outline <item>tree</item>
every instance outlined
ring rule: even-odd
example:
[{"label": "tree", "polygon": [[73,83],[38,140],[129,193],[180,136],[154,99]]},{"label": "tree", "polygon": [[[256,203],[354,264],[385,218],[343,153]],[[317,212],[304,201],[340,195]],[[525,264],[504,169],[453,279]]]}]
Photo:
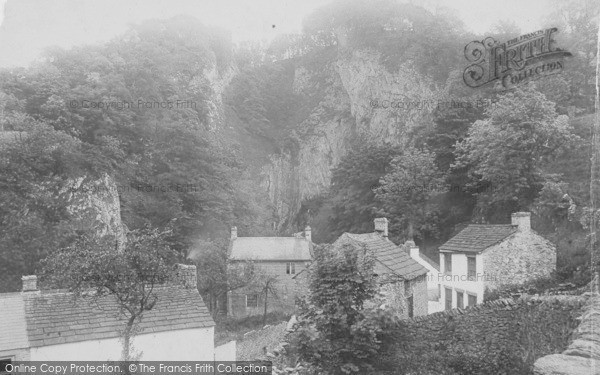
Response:
[{"label": "tree", "polygon": [[556,114],[555,105],[534,89],[534,85],[529,85],[502,96],[495,106],[486,111],[487,119],[480,121],[476,121],[469,130],[467,138],[457,143],[455,152],[456,158],[453,168],[467,168],[470,180],[469,187],[484,191],[477,194],[477,208],[481,217],[494,221],[503,221],[512,212],[529,209],[548,177],[542,168],[555,158],[561,149],[578,138],[571,133],[567,116]]},{"label": "tree", "polygon": [[380,186],[380,180],[390,169],[390,163],[393,158],[400,153],[400,147],[389,144],[382,144],[373,140],[360,138],[354,142],[345,156],[333,170],[331,183],[329,201],[332,207],[332,213],[329,218],[330,236],[327,240],[335,239],[342,233],[346,231],[355,232],[366,232],[371,229],[372,221],[380,205],[375,196],[374,190]]},{"label": "tree", "polygon": [[229,291],[233,291],[249,285],[258,277],[258,269],[252,261],[245,262],[227,263],[227,255],[228,245],[226,241],[218,240],[200,240],[194,246],[194,251],[190,254],[193,258],[197,268],[198,289],[204,300],[208,305],[209,309],[215,317],[218,312],[218,303]]},{"label": "tree", "polygon": [[384,211],[387,215],[407,222],[406,232],[409,240],[413,240],[415,235],[421,236],[420,225],[425,224],[426,213],[431,211],[431,207],[426,206],[431,197],[444,192],[444,180],[442,175],[435,163],[435,154],[412,147],[404,148],[402,154],[394,158],[391,162],[391,170],[380,181],[380,186],[375,191],[375,195],[382,205]]},{"label": "tree", "polygon": [[315,250],[315,258],[310,270],[309,284],[310,294],[302,304],[299,319],[300,326],[294,338],[301,361],[307,362],[316,368],[318,373],[324,373],[333,375],[355,373],[372,373],[376,365],[379,351],[387,329],[392,326],[393,319],[388,310],[364,308],[366,303],[377,295],[378,285],[373,271],[374,259],[363,246],[359,247],[348,245],[335,249],[330,245],[324,245]]},{"label": "tree", "polygon": [[155,288],[171,279],[173,272],[172,265],[177,256],[164,242],[164,233],[149,229],[129,233],[127,243],[123,251],[118,251],[115,246],[115,240],[112,236],[98,237],[82,236],[73,245],[49,255],[44,261],[43,279],[50,286],[69,289],[78,299],[87,296],[95,299],[106,298],[115,298],[121,313],[127,320],[123,334],[123,360],[131,360],[133,356],[131,341],[136,332],[137,324],[146,312],[154,307],[158,299]]}]

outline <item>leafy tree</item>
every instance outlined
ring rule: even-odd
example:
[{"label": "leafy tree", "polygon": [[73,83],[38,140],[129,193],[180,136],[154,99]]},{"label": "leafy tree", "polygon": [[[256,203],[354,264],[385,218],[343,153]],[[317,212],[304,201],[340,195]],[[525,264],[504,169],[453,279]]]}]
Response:
[{"label": "leafy tree", "polygon": [[377,295],[377,285],[373,269],[374,261],[371,255],[363,249],[348,245],[335,250],[328,244],[315,251],[315,258],[310,271],[310,294],[303,304],[299,321],[300,327],[297,332],[298,351],[301,361],[306,361],[318,369],[317,373],[338,374],[361,373],[371,373],[376,366],[376,360],[385,327],[382,323],[386,315],[381,311],[372,311],[365,309],[365,303]]},{"label": "leafy tree", "polygon": [[108,235],[102,238],[82,236],[72,245],[54,253],[44,260],[44,281],[51,286],[69,289],[78,298],[115,298],[121,313],[127,320],[123,335],[123,360],[132,360],[131,341],[136,332],[137,325],[145,313],[153,308],[159,299],[155,289],[170,279],[173,271],[172,265],[177,255],[169,248],[164,240],[164,234],[152,229],[128,233],[128,242],[122,252],[115,248],[115,239]]},{"label": "leafy tree", "polygon": [[198,289],[214,316],[218,313],[218,301],[222,300],[228,292],[247,286],[257,279],[259,271],[253,262],[241,262],[233,264],[227,262],[227,242],[218,240],[213,241],[207,240],[200,240],[194,246],[193,252],[190,255],[193,259],[197,267],[197,271]]},{"label": "leafy tree", "polygon": [[530,85],[506,94],[491,108],[486,111],[487,119],[480,121],[476,121],[470,129],[467,138],[456,145],[456,161],[453,168],[468,168],[468,174],[471,180],[470,186],[482,188],[483,192],[477,194],[477,207],[481,216],[491,221],[503,221],[512,211],[527,210],[537,196],[548,176],[544,172],[543,167],[557,155],[559,150],[577,138],[571,133],[567,117],[555,113],[555,105]]},{"label": "leafy tree", "polygon": [[390,163],[394,157],[400,153],[400,147],[387,144],[383,144],[367,139],[361,138],[355,142],[346,155],[332,171],[332,176],[329,201],[332,207],[332,213],[329,219],[330,227],[330,239],[335,239],[342,233],[346,231],[355,232],[366,232],[371,230],[372,221],[381,205],[376,199],[374,190],[380,186],[380,179],[390,171]]},{"label": "leafy tree", "polygon": [[446,190],[443,177],[435,163],[435,155],[425,150],[420,150],[413,147],[409,147],[404,149],[402,154],[394,158],[390,163],[391,169],[380,181],[380,187],[375,190],[376,198],[380,201],[386,216],[405,221],[407,225],[406,231],[408,239],[412,239],[416,236],[422,236],[421,227],[425,224],[426,214],[433,210],[427,205],[432,196],[442,193]]}]

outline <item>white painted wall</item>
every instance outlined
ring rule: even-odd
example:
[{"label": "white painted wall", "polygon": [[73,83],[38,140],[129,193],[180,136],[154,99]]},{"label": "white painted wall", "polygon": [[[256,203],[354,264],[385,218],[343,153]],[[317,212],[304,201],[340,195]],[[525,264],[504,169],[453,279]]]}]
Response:
[{"label": "white painted wall", "polygon": [[[483,262],[481,254],[476,254],[476,276],[474,281],[469,281],[468,277],[467,254],[445,252],[440,254],[440,262],[441,273],[439,276],[441,287],[441,295],[440,302],[443,308],[445,305],[445,288],[451,288],[453,293],[452,304],[453,309],[457,307],[457,302],[456,291],[464,292],[464,306],[467,306],[468,300],[467,293],[476,295],[478,304],[483,302],[483,298],[485,286],[485,275],[483,267]],[[446,274],[445,265],[445,257],[452,256],[452,269],[451,274]]]},{"label": "white painted wall", "polygon": [[236,354],[237,346],[235,340],[222,345],[215,347],[215,354],[214,361],[236,361]]},{"label": "white painted wall", "polygon": [[[143,334],[134,337],[133,343],[135,352],[142,352],[141,360],[200,361],[214,361],[214,327],[193,329],[166,331],[157,333]],[[117,337],[111,339],[95,340],[39,347],[30,349],[30,361],[96,361],[117,360],[121,359],[122,344]]]}]

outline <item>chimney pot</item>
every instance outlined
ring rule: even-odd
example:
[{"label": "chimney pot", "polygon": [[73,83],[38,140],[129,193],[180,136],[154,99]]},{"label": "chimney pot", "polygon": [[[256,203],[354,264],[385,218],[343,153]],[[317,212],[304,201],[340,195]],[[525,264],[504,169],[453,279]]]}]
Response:
[{"label": "chimney pot", "polygon": [[375,218],[374,220],[375,232],[377,232],[381,234],[384,238],[388,238],[388,222],[387,218]]},{"label": "chimney pot", "polygon": [[232,240],[237,238],[237,228],[236,226],[232,226],[231,229],[231,238]]},{"label": "chimney pot", "polygon": [[310,243],[312,239],[311,234],[311,227],[307,225],[304,230],[304,236]]},{"label": "chimney pot", "polygon": [[516,212],[511,214],[511,224],[513,225],[517,225],[519,230],[523,231],[527,231],[531,229],[531,213],[529,212]]},{"label": "chimney pot", "polygon": [[35,275],[28,275],[26,276],[22,276],[22,291],[25,292],[33,291],[37,291],[37,276]]}]

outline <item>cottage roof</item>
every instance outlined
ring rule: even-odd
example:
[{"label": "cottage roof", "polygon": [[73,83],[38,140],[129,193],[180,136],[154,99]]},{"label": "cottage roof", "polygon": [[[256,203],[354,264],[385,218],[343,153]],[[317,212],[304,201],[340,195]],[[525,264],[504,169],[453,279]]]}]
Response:
[{"label": "cottage roof", "polygon": [[335,241],[334,246],[338,246],[344,243],[355,243],[364,245],[369,252],[374,256],[376,261],[375,268],[376,273],[381,274],[392,273],[402,277],[407,280],[411,280],[428,272],[426,268],[411,258],[407,252],[389,240],[384,238],[378,233],[355,234],[349,233],[345,233]]},{"label": "cottage roof", "polygon": [[230,245],[230,251],[229,260],[251,260],[274,261],[308,261],[312,260],[312,243],[305,238],[291,237],[239,237],[231,240]]},{"label": "cottage roof", "polygon": [[[38,291],[20,293],[0,294],[0,319],[3,323],[0,327],[0,350],[13,349],[25,343],[24,347],[38,347],[59,344],[119,337],[126,323],[126,316],[120,312],[115,296],[106,296],[99,298],[88,297],[74,298],[73,294],[59,291]],[[165,285],[154,288],[158,299],[153,309],[145,312],[139,324],[140,334],[185,329],[211,327],[215,325],[197,290],[193,288],[184,288],[178,285]]]},{"label": "cottage roof", "polygon": [[421,252],[419,253],[419,257],[426,261],[428,263],[437,270],[439,271],[440,269],[440,267],[439,263],[426,256],[426,255]]},{"label": "cottage roof", "polygon": [[498,243],[515,233],[518,229],[518,225],[492,225],[470,224],[438,249],[442,251],[477,253],[482,251],[489,247]]}]

